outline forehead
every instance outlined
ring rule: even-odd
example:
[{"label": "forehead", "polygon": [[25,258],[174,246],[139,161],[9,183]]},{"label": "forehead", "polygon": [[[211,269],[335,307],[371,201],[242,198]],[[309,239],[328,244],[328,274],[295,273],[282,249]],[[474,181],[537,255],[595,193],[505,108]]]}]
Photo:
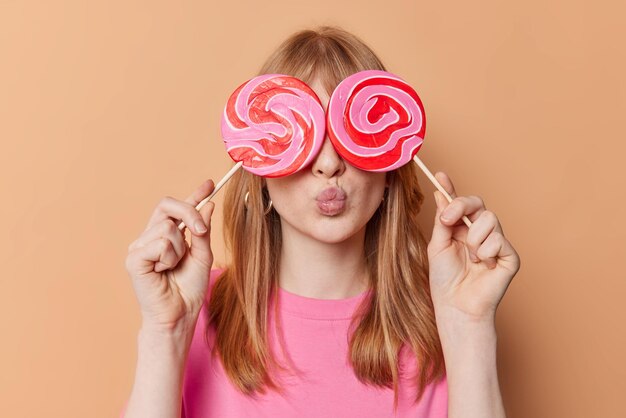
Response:
[{"label": "forehead", "polygon": [[329,96],[322,84],[319,78],[315,77],[311,81],[307,83],[310,88],[313,89],[319,98],[325,110],[326,109],[329,101]]}]

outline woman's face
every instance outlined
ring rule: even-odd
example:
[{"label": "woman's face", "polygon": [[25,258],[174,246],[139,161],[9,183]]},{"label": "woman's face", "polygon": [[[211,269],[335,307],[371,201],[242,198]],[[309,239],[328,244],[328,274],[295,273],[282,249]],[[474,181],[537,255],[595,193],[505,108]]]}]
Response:
[{"label": "woman's face", "polygon": [[[280,216],[283,233],[300,233],[322,242],[335,243],[344,241],[363,229],[382,202],[386,181],[386,173],[377,173],[360,170],[343,160],[336,152],[327,135],[318,155],[308,166],[293,174],[284,177],[264,179],[274,208]],[[325,110],[328,104],[329,97],[317,79],[308,84],[319,97]]]}]

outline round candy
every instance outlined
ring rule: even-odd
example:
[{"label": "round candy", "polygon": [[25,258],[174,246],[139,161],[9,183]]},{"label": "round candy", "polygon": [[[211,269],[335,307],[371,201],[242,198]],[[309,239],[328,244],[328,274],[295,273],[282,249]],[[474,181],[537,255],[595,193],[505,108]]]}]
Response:
[{"label": "round candy", "polygon": [[380,172],[393,170],[409,162],[421,147],[425,133],[425,115],[422,103],[414,89],[400,78],[388,72],[376,70],[366,70],[354,74],[344,79],[333,92],[329,101],[327,113],[327,128],[329,137],[338,153],[351,164],[363,170]]},{"label": "round candy", "polygon": [[237,162],[242,162],[243,168],[256,175],[267,177],[280,177],[294,173],[307,165],[317,154],[323,142],[325,134],[325,114],[319,98],[311,88],[297,78],[280,74],[265,74],[251,79],[238,87],[230,97],[224,109],[221,126],[222,135],[227,151],[231,158]]}]

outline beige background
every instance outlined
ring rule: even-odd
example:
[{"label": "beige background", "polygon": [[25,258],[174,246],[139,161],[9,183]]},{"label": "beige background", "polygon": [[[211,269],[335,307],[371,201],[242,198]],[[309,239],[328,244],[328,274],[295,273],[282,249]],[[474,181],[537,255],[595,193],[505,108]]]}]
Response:
[{"label": "beige background", "polygon": [[[505,232],[522,257],[522,267],[498,309],[498,360],[502,391],[509,417],[554,418],[623,417],[626,374],[624,205],[626,201],[624,164],[625,54],[624,7],[604,1],[523,1],[425,2],[389,0],[367,4],[361,0],[235,2],[230,5],[198,1],[0,1],[0,181],[2,196],[0,323],[0,417],[116,417],[130,392],[134,373],[139,313],[124,265],[127,246],[142,231],[154,206],[165,194],[184,199],[205,177],[219,179],[231,165],[219,137],[219,116],[227,97],[237,85],[253,76],[270,51],[295,30],[324,23],[341,25],[369,42],[390,69],[414,86],[425,103],[428,121],[427,139],[419,155],[431,169],[449,172],[461,194],[478,194],[500,218]],[[421,217],[429,236],[434,212],[433,187],[421,176],[428,200]],[[220,196],[215,217],[213,239],[218,261],[223,260]]]}]

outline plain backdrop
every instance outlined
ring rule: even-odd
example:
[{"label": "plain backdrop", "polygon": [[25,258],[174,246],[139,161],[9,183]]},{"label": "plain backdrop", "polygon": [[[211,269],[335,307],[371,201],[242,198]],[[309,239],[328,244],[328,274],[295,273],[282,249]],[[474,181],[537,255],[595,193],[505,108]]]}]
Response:
[{"label": "plain backdrop", "polygon": [[[499,217],[506,235],[521,256],[522,266],[498,309],[498,367],[505,406],[510,418],[622,418],[626,376],[625,229],[624,124],[626,85],[624,5],[606,1],[406,1],[318,0],[314,2],[283,0],[223,2],[195,1],[60,1],[0,0],[0,175],[2,224],[0,290],[0,416],[16,418],[116,417],[130,392],[135,369],[137,333],[141,317],[124,264],[128,244],[142,232],[156,203],[165,195],[183,199],[206,178],[219,179],[232,164],[222,145],[218,122],[227,97],[239,84],[254,76],[270,52],[293,31],[323,24],[339,25],[362,38],[378,53],[390,71],[401,76],[418,91],[427,111],[427,136],[419,155],[432,171],[448,172],[461,195],[479,195]],[[427,199],[420,216],[429,237],[434,214],[433,187],[422,174],[420,180]],[[217,196],[212,239],[218,264],[223,260],[221,195]]]}]

